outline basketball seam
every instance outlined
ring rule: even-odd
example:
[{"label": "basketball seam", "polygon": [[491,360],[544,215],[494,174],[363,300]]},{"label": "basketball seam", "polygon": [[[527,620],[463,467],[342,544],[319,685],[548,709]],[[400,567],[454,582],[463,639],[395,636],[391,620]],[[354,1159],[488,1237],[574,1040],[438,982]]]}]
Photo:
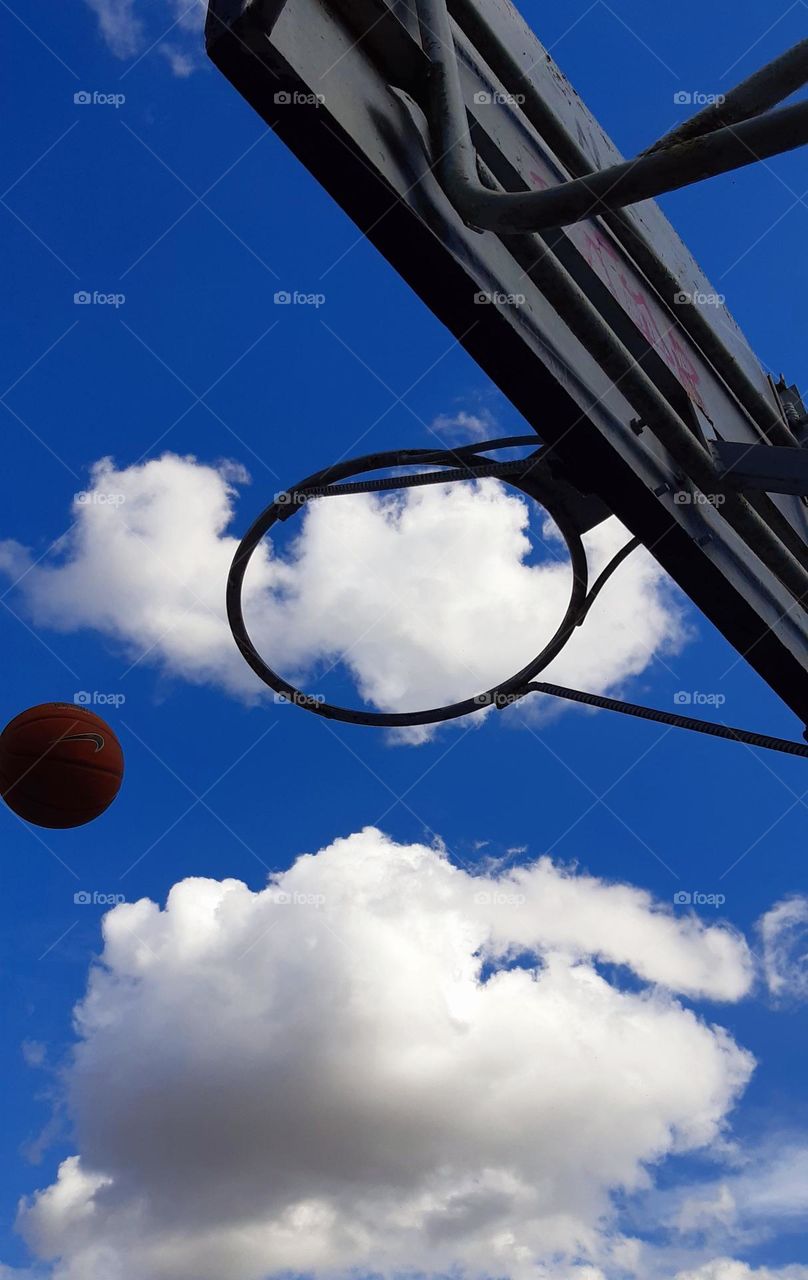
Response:
[{"label": "basketball seam", "polygon": [[[50,712],[32,719],[25,718],[25,713],[22,713],[7,724],[2,732],[2,736],[13,733],[15,729],[40,723],[45,720],[72,720],[73,716],[67,713]],[[107,723],[93,713],[84,713],[89,715],[97,722],[101,724],[109,735],[117,742],[119,741],[112,728]],[[78,724],[85,723],[79,720]]]}]

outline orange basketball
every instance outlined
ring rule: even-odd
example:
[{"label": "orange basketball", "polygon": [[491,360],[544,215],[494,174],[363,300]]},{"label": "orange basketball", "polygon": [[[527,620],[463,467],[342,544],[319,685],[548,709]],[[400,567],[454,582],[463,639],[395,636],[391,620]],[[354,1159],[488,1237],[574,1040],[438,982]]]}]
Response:
[{"label": "orange basketball", "polygon": [[71,828],[90,822],[104,812],[118,793],[123,775],[123,754],[117,738],[105,721],[84,707],[63,703],[46,703],[28,709],[10,721],[0,736],[0,794],[12,810],[26,821],[48,828]]}]

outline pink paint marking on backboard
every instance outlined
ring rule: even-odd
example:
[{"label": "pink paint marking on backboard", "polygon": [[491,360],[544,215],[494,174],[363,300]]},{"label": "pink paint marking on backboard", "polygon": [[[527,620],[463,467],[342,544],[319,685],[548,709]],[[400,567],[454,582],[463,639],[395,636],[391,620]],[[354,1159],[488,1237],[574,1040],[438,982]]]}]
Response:
[{"label": "pink paint marking on backboard", "polygon": [[[645,289],[638,274],[634,272],[594,221],[573,224],[566,229],[566,233],[639,330],[680,382],[690,399],[706,412],[706,408],[700,386],[701,379],[698,367],[679,335],[675,322],[669,321],[661,307]],[[527,172],[532,185],[541,190],[553,185],[533,167]]]}]

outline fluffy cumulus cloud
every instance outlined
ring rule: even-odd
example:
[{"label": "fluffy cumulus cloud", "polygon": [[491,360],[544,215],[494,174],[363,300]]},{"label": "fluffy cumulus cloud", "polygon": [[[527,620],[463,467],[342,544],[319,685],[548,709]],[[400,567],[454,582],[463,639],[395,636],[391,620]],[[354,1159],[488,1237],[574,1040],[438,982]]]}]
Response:
[{"label": "fluffy cumulus cloud", "polygon": [[167,61],[173,72],[180,77],[187,76],[202,63],[202,34],[206,9],[206,0],[161,0],[147,7],[142,0],[84,0],[97,17],[99,32],[114,56],[122,60],[133,60],[152,50]]},{"label": "fluffy cumulus cloud", "polygon": [[[245,614],[256,643],[276,668],[318,694],[317,681],[334,668],[347,669],[365,702],[385,711],[412,710],[470,697],[520,670],[555,631],[566,606],[571,581],[568,562],[553,525],[534,526],[528,504],[492,479],[477,483],[415,488],[391,496],[361,495],[316,501],[295,517],[297,536],[280,551],[267,544],[255,555],[246,583]],[[92,627],[123,642],[129,661],[144,659],[195,682],[214,682],[239,695],[256,696],[260,684],[236,651],[224,618],[224,585],[237,542],[231,531],[236,484],[247,478],[235,468],[205,466],[193,459],[169,455],[119,471],[109,459],[96,464],[90,488],[74,506],[72,528],[52,554],[41,560],[12,542],[0,543],[0,570],[16,582],[24,606],[37,625],[65,630]],[[662,571],[643,550],[631,555],[548,672],[555,680],[599,691],[616,688],[684,640],[680,614]],[[611,519],[588,534],[587,548],[594,577],[626,539],[626,531]]]},{"label": "fluffy cumulus cloud", "polygon": [[639,1246],[616,1227],[610,1195],[649,1187],[653,1166],[669,1155],[703,1148],[720,1138],[727,1114],[749,1078],[753,1061],[723,1029],[704,1022],[681,1001],[686,994],[733,1001],[751,986],[751,958],[744,942],[726,927],[672,915],[642,892],[566,870],[544,859],[501,878],[469,875],[436,847],[398,845],[373,828],[301,857],[259,893],[234,880],[189,879],[174,886],[163,909],[149,900],[117,906],[105,917],[103,953],[75,1016],[79,1041],[67,1077],[79,1153],[63,1162],[56,1181],[21,1207],[20,1229],[57,1280],[255,1280],[286,1273],[324,1275],[417,1273],[536,1280],[602,1280],[638,1274]]},{"label": "fluffy cumulus cloud", "polygon": [[759,926],[763,950],[763,964],[765,977],[770,993],[779,1001],[808,1001],[808,896],[793,896],[776,904],[762,917]]}]

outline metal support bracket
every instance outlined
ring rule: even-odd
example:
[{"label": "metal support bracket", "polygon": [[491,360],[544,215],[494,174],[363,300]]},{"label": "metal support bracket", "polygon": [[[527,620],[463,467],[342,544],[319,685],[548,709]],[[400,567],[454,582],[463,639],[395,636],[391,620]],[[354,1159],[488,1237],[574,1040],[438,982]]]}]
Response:
[{"label": "metal support bracket", "polygon": [[738,490],[761,490],[765,492],[804,496],[808,495],[808,449],[784,446],[756,445],[726,441],[712,441],[710,447],[720,477],[728,487]]}]

